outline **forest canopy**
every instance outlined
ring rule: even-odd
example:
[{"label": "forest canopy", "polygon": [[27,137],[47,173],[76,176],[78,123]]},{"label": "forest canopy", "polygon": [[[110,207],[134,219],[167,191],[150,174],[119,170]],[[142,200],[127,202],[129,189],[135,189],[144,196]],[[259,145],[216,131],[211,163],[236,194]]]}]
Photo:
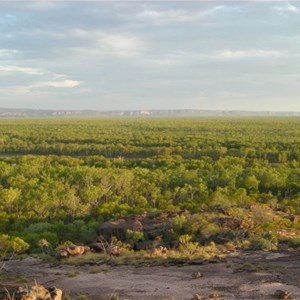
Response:
[{"label": "forest canopy", "polygon": [[87,240],[93,236],[101,223],[112,218],[134,214],[158,212],[178,212],[186,210],[195,213],[218,211],[218,209],[246,209],[254,205],[267,206],[274,210],[279,209],[300,215],[300,120],[280,118],[232,119],[223,118],[215,119],[194,118],[178,119],[123,119],[80,120],[76,119],[50,120],[0,120],[0,233],[7,239],[20,238],[30,245],[31,249],[38,248],[38,242],[43,238],[54,246],[67,240],[75,242]]}]

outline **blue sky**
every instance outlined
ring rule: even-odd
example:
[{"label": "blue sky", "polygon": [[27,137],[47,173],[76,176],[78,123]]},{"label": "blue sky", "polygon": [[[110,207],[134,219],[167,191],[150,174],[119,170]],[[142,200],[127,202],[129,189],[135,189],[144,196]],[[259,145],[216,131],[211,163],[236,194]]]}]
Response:
[{"label": "blue sky", "polygon": [[110,1],[102,2],[18,1],[0,2],[0,107],[20,108],[120,110],[129,109],[207,109],[300,111],[300,2],[292,1],[190,1]]}]

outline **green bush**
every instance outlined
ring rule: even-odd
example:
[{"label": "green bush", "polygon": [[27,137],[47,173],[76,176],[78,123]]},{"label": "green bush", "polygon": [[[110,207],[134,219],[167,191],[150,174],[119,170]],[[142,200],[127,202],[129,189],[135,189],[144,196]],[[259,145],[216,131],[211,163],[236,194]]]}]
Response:
[{"label": "green bush", "polygon": [[40,233],[51,230],[52,226],[50,223],[46,222],[37,222],[39,223],[35,223],[28,226],[28,228],[26,228],[24,232],[27,233]]},{"label": "green bush", "polygon": [[183,232],[187,224],[187,218],[185,216],[181,215],[182,216],[177,216],[172,219],[173,228],[176,232],[180,233],[178,232]]},{"label": "green bush", "polygon": [[43,239],[44,239],[50,244],[52,248],[54,248],[58,245],[59,241],[59,240],[56,233],[45,231],[47,232],[39,233],[29,233],[21,237],[29,244],[30,244],[32,250],[37,251],[37,250],[40,251],[39,241]]},{"label": "green bush", "polygon": [[299,238],[294,238],[290,239],[288,243],[290,247],[295,248],[299,248],[300,246],[300,238],[298,237]]},{"label": "green bush", "polygon": [[0,257],[2,257],[6,255],[7,254],[19,254],[24,252],[28,250],[30,246],[25,241],[18,237],[11,237],[7,235],[3,234],[1,235],[0,236]]},{"label": "green bush", "polygon": [[194,238],[190,235],[184,234],[186,235],[181,235],[179,238],[179,243],[180,243],[179,247],[179,251],[188,255],[192,255],[196,253],[198,249],[199,244],[196,242],[192,242],[192,238]]},{"label": "green bush", "polygon": [[265,238],[259,237],[261,238],[255,238],[251,239],[251,244],[250,248],[254,250],[266,250],[270,251],[273,250],[277,250],[277,244]]},{"label": "green bush", "polygon": [[200,232],[201,236],[206,239],[207,239],[220,233],[221,231],[220,227],[217,225],[212,223],[208,223],[204,226],[203,226]]},{"label": "green bush", "polygon": [[126,240],[127,240],[135,242],[143,241],[145,239],[144,234],[145,233],[137,231],[133,231],[129,229],[126,232]]}]

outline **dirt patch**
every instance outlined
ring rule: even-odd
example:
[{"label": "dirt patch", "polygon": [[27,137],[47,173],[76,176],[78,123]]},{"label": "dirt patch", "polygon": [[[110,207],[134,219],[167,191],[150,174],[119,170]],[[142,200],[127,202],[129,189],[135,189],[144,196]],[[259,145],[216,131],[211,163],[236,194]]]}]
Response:
[{"label": "dirt patch", "polygon": [[[27,278],[29,284],[35,282],[45,285],[60,288],[70,295],[87,295],[94,300],[109,298],[113,293],[119,295],[120,299],[166,299],[179,300],[191,299],[195,293],[207,298],[211,294],[220,295],[220,299],[264,299],[268,300],[275,299],[273,295],[278,290],[288,291],[292,295],[291,299],[300,299],[300,254],[295,252],[278,253],[258,252],[244,252],[233,255],[227,257],[225,262],[210,264],[195,265],[178,267],[174,266],[166,267],[146,267],[120,266],[84,266],[78,267],[62,265],[58,266],[52,266],[36,259],[28,258],[21,261],[10,261],[6,263],[2,273],[2,278],[11,276]],[[194,276],[198,271],[203,275],[199,279]]]}]

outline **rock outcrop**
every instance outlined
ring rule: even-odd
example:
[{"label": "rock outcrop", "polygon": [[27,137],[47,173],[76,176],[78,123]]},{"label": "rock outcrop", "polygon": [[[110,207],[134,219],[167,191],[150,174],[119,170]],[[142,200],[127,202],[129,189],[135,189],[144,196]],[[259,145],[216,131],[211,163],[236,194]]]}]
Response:
[{"label": "rock outcrop", "polygon": [[139,216],[129,217],[103,223],[100,227],[98,231],[98,235],[109,241],[113,235],[118,239],[122,241],[126,240],[126,234],[127,230],[138,232],[142,232],[146,235],[148,239],[154,239],[159,236],[164,234],[172,229],[172,224],[171,219],[174,215],[164,213],[156,216]]},{"label": "rock outcrop", "polygon": [[19,300],[61,300],[63,294],[62,290],[55,288],[48,288],[48,289],[41,285],[36,284],[30,287],[6,286],[1,286],[0,284],[0,299],[5,300],[12,300],[10,299]]},{"label": "rock outcrop", "polygon": [[151,254],[152,257],[159,257],[163,256],[167,254],[168,250],[166,247],[160,246],[160,247],[152,249]]},{"label": "rock outcrop", "polygon": [[78,256],[83,254],[90,250],[91,249],[87,246],[82,246],[72,245],[74,246],[69,246],[59,250],[58,251],[56,254],[56,257],[59,258],[65,258],[71,256]]},{"label": "rock outcrop", "polygon": [[115,221],[109,221],[102,224],[99,230],[99,235],[103,237],[104,239],[108,240],[113,236],[117,237],[120,240],[125,240],[126,238],[126,234],[127,230],[130,230],[138,232],[143,232],[144,228],[142,223],[137,219],[133,219],[125,218],[123,219],[119,219]]}]

